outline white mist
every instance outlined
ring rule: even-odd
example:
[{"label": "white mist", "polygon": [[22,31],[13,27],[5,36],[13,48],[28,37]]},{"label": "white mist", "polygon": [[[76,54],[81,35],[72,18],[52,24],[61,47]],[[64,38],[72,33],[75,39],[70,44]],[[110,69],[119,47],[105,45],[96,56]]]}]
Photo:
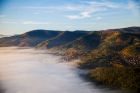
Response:
[{"label": "white mist", "polygon": [[0,48],[0,83],[5,91],[4,93],[118,93],[118,91],[112,91],[105,89],[101,89],[93,86],[88,82],[83,81],[77,74],[75,70],[69,65],[68,65],[63,62],[62,64],[59,56],[55,56],[50,54],[47,54],[47,51],[40,51],[32,49],[26,49],[8,48]]}]

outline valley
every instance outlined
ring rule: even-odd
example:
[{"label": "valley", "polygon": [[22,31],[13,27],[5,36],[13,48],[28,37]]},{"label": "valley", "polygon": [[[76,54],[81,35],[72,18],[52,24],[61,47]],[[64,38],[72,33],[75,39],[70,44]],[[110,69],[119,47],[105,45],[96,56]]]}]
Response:
[{"label": "valley", "polygon": [[[85,70],[89,72],[85,75],[87,79],[94,84],[96,82],[102,85],[104,85],[110,88],[115,89],[134,91],[138,91],[140,87],[139,88],[140,82],[139,84],[140,72],[140,27],[129,27],[127,28],[110,29],[98,31],[84,31],[80,30],[76,31],[65,31],[43,30],[34,30],[24,33],[25,34],[16,35],[8,37],[4,37],[0,39],[0,46],[3,47],[11,47],[28,48],[32,48],[39,51],[44,51],[42,52],[48,51],[59,56],[62,56],[63,61],[66,61],[63,63],[69,63],[70,61],[79,60],[79,62],[75,63],[77,69]],[[51,58],[47,58],[43,57],[44,58],[40,60],[49,60],[49,62],[51,62]],[[29,56],[25,56],[25,63],[27,61],[28,63],[28,59],[26,60]],[[7,52],[1,52],[2,51],[6,49],[1,50],[0,52],[3,54]],[[23,58],[18,62],[22,62]],[[92,93],[90,92],[82,92],[85,93]],[[34,61],[36,62],[35,60],[39,60],[39,59],[34,59]],[[1,54],[1,56],[6,57],[8,56],[4,56]],[[14,53],[13,56],[17,56]],[[3,62],[3,59],[1,59],[1,62]],[[46,69],[47,69],[51,67],[46,67]],[[96,92],[99,93],[104,93],[102,92]],[[19,56],[19,58],[21,57],[23,56]],[[114,93],[116,92],[112,92],[110,93]],[[45,56],[44,53],[43,56]],[[25,54],[24,52],[23,55]]]}]

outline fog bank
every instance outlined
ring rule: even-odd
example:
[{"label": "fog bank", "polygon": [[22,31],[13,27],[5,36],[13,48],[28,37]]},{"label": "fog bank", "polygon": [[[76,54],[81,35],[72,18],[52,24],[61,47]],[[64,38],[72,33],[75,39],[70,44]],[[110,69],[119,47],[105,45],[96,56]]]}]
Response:
[{"label": "fog bank", "polygon": [[21,49],[13,47],[9,48],[0,48],[0,84],[4,90],[4,91],[0,93],[117,93],[120,91],[116,91],[102,88],[102,89],[97,87],[93,85],[91,87],[91,84],[92,83],[83,81],[77,74],[74,68],[67,64],[66,64],[59,59],[62,59],[58,56],[55,56],[47,53],[47,51],[30,49]]}]

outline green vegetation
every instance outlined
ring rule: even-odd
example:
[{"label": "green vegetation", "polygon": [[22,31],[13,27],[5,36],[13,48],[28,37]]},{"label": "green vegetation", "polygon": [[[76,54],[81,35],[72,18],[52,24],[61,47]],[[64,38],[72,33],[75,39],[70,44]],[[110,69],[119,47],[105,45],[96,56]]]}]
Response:
[{"label": "green vegetation", "polygon": [[122,54],[126,56],[132,56],[130,57],[135,56],[136,56],[140,55],[140,42],[138,43],[134,44],[136,45],[131,45],[125,48],[121,51]]},{"label": "green vegetation", "polygon": [[70,42],[63,46],[65,48],[74,48],[78,50],[79,51],[89,51],[96,48],[100,43],[100,32],[95,32],[97,31],[90,33],[89,34],[84,36],[77,39],[72,42]]},{"label": "green vegetation", "polygon": [[77,50],[73,48],[69,48],[64,54],[65,57],[63,58],[68,61],[73,59],[77,59],[80,55],[80,54]]},{"label": "green vegetation", "polygon": [[115,67],[111,67],[107,68],[105,67],[101,68],[102,67],[98,68],[97,68],[90,71],[90,75],[91,79],[95,79],[102,82],[103,83],[112,87],[120,88],[125,89],[139,89],[140,87],[140,68],[136,68],[126,67],[125,68],[123,67],[119,68]]},{"label": "green vegetation", "polygon": [[106,85],[115,88],[127,89],[134,90],[138,90],[140,87],[140,79],[139,81],[140,75],[140,39],[138,35],[129,33],[124,33],[116,31],[112,32],[102,32],[101,35],[102,39],[101,42],[96,49],[91,50],[91,51],[86,53],[85,55],[81,57],[81,62],[78,63],[78,67],[84,69],[88,69],[89,71],[89,76],[91,80],[101,82]]}]

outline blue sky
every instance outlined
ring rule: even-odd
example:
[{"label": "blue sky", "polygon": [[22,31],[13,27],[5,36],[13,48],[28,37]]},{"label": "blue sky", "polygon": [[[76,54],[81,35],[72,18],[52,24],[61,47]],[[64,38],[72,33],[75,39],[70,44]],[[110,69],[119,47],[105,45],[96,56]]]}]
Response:
[{"label": "blue sky", "polygon": [[42,29],[61,30],[97,30],[104,29],[117,28],[133,26],[140,26],[140,0],[0,0],[0,34],[10,34],[8,35],[14,34],[18,34],[26,32],[35,29]]}]

